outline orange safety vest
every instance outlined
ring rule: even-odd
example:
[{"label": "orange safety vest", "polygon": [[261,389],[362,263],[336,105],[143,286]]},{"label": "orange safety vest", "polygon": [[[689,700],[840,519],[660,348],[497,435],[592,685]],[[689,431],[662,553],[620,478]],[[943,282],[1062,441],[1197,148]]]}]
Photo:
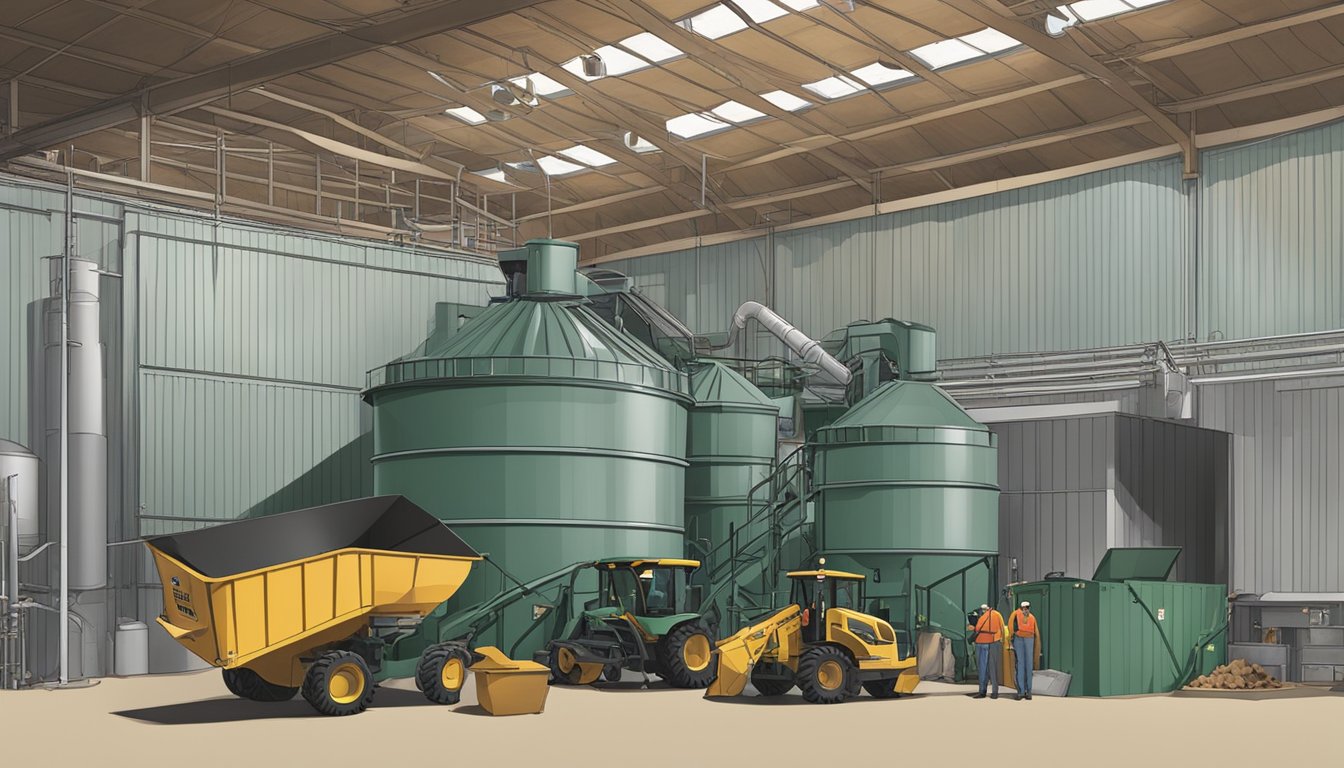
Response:
[{"label": "orange safety vest", "polygon": [[999,642],[1002,637],[1003,624],[1002,615],[997,611],[992,609],[979,618],[976,625],[976,633],[975,643],[980,644]]},{"label": "orange safety vest", "polygon": [[1034,615],[1023,614],[1021,610],[1015,610],[1011,616],[1009,622],[1010,629],[1015,627],[1015,635],[1018,637],[1029,637],[1033,638],[1037,637],[1037,622]]}]

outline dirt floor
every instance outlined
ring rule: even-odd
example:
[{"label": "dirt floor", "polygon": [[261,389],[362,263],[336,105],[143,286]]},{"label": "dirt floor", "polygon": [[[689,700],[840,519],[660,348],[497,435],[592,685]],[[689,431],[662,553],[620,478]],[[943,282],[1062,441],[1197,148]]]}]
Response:
[{"label": "dirt floor", "polygon": [[485,715],[469,685],[459,706],[430,705],[407,680],[380,687],[371,710],[349,718],[318,717],[301,698],[278,704],[260,704],[229,697],[216,670],[206,672],[108,680],[81,690],[0,692],[4,764],[17,754],[51,765],[134,765],[169,759],[193,766],[346,766],[382,764],[458,764],[505,767],[614,765],[628,757],[640,766],[759,765],[764,757],[790,765],[890,765],[937,759],[939,765],[996,764],[1015,750],[1025,750],[1031,766],[1174,765],[1264,766],[1277,763],[1295,746],[1332,742],[1344,717],[1344,696],[1318,688],[1301,688],[1245,700],[1201,693],[1100,700],[1036,698],[1030,702],[1014,702],[1011,692],[997,701],[969,699],[964,687],[925,682],[914,696],[882,701],[866,697],[836,706],[807,705],[797,693],[773,700],[749,695],[734,700],[704,700],[698,691],[673,690],[656,683],[646,691],[628,674],[623,682],[592,688],[551,687],[545,714],[495,718]]}]

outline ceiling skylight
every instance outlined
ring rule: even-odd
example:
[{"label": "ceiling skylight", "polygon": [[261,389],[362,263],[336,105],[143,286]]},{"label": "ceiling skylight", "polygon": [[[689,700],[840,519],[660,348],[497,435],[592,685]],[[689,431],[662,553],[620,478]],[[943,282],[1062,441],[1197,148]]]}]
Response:
[{"label": "ceiling skylight", "polygon": [[567,149],[559,150],[558,154],[562,155],[570,159],[592,167],[600,167],[614,163],[615,159],[595,149],[579,144]]},{"label": "ceiling skylight", "polygon": [[470,172],[474,174],[500,183],[511,184],[502,170],[498,168],[492,168],[475,171]]},{"label": "ceiling skylight", "polygon": [[725,129],[731,127],[729,123],[698,113],[690,113],[666,120],[666,127],[669,133],[684,139],[693,138]]},{"label": "ceiling skylight", "polygon": [[766,117],[765,113],[734,101],[728,101],[711,110],[712,114],[720,119],[739,124]]},{"label": "ceiling skylight", "polygon": [[632,132],[627,131],[624,135],[624,142],[627,147],[637,153],[643,153],[660,151],[657,146],[642,137],[637,135]]},{"label": "ceiling skylight", "polygon": [[781,90],[777,90],[768,93],[762,94],[762,98],[768,101],[781,109],[792,112],[797,111],[812,105],[811,103],[788,92]]},{"label": "ceiling skylight", "polygon": [[1082,21],[1090,21],[1120,14],[1133,10],[1137,10],[1166,2],[1170,0],[1080,0],[1063,6],[1059,6],[1059,10],[1065,12],[1066,20],[1071,15]]},{"label": "ceiling skylight", "polygon": [[559,176],[583,170],[587,170],[584,166],[556,157],[543,155],[536,158],[536,163],[545,174],[549,176]]},{"label": "ceiling skylight", "polygon": [[445,110],[445,114],[452,116],[470,125],[478,125],[486,122],[486,117],[481,113],[467,106],[451,108]]},{"label": "ceiling skylight", "polygon": [[[654,64],[661,63],[683,55],[681,51],[651,33],[643,32],[625,39],[614,45],[605,45],[593,52],[604,62],[607,76],[620,76],[650,67]],[[561,66],[566,70],[588,82],[599,78],[585,74],[581,57],[575,57]]]},{"label": "ceiling skylight", "polygon": [[900,68],[889,67],[879,62],[874,63],[854,70],[850,73],[856,78],[871,86],[878,87],[894,82],[912,77],[912,73]]},{"label": "ceiling skylight", "polygon": [[542,97],[547,97],[570,92],[567,87],[555,80],[541,73],[532,73],[526,76],[511,78],[509,82],[520,88],[525,88],[529,79],[530,79],[535,95]]},{"label": "ceiling skylight", "polygon": [[826,99],[839,99],[853,94],[863,90],[863,86],[849,78],[841,76],[833,76],[812,83],[804,84],[804,88]]},{"label": "ceiling skylight", "polygon": [[1020,42],[1009,36],[992,29],[987,28],[977,32],[915,48],[911,53],[923,61],[932,69],[936,69],[965,61],[995,54],[1019,46]]},{"label": "ceiling skylight", "polygon": [[734,5],[754,23],[762,24],[787,15],[790,10],[801,12],[819,6],[818,0],[726,0],[681,21],[681,26],[710,39],[717,39],[747,28],[748,24],[728,5]]}]

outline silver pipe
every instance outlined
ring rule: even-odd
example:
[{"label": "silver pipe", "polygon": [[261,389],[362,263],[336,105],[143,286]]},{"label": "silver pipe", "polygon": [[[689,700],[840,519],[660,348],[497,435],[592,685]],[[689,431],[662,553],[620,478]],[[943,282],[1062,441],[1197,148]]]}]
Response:
[{"label": "silver pipe", "polygon": [[1135,379],[1072,385],[1038,386],[1012,386],[992,387],[976,390],[959,390],[949,394],[959,401],[1008,396],[1023,396],[1060,394],[1137,389],[1145,386],[1145,382]]},{"label": "silver pipe", "polygon": [[18,475],[12,474],[3,478],[5,489],[4,498],[7,518],[5,583],[3,596],[6,602],[6,623],[4,629],[4,681],[5,687],[17,690],[20,670],[10,668],[18,666],[16,654],[19,628],[18,589],[19,582],[18,569],[19,559],[18,536],[18,510],[12,494],[13,479]]},{"label": "silver pipe", "polygon": [[60,611],[59,644],[59,685],[68,685],[69,657],[69,534],[68,527],[69,465],[68,456],[69,440],[68,383],[69,361],[69,290],[70,260],[74,249],[73,176],[67,173],[66,203],[66,238],[62,257],[61,302],[60,406],[59,431],[60,475],[60,519],[59,580],[60,586],[59,607]]},{"label": "silver pipe", "polygon": [[1220,384],[1252,381],[1275,380],[1301,378],[1339,374],[1344,373],[1344,365],[1325,368],[1301,368],[1253,373],[1213,375],[1190,378],[1190,382],[1196,384]]},{"label": "silver pipe", "polygon": [[746,301],[733,314],[729,338],[724,344],[712,348],[723,349],[734,344],[739,333],[744,330],[749,320],[755,320],[807,363],[816,365],[831,379],[841,385],[847,385],[853,376],[849,368],[824,350],[818,342],[805,334],[775,312],[759,302]]}]

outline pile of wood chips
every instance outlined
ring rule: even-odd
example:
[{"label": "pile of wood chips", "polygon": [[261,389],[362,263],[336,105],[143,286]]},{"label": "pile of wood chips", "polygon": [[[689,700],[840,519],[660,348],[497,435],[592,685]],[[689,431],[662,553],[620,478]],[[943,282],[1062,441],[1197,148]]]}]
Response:
[{"label": "pile of wood chips", "polygon": [[1187,687],[1195,689],[1245,690],[1278,689],[1284,687],[1282,682],[1266,672],[1261,665],[1249,663],[1243,659],[1236,659],[1213,670],[1210,674],[1201,676],[1192,681]]}]

